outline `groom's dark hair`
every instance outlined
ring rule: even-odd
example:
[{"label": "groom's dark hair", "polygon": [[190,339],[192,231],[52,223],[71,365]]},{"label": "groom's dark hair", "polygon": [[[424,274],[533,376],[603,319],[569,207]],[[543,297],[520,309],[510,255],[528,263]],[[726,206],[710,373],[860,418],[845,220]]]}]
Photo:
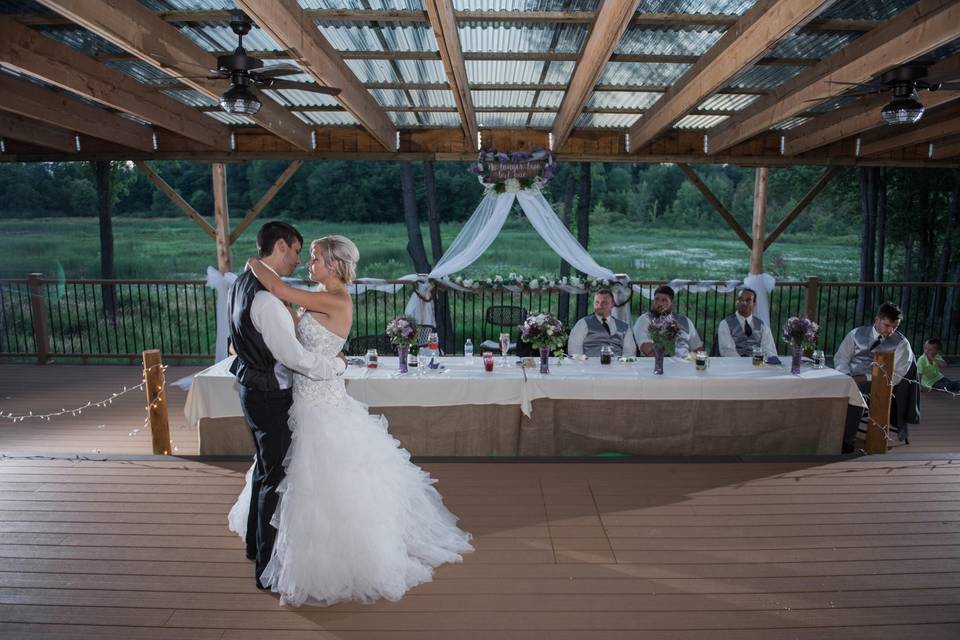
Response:
[{"label": "groom's dark hair", "polygon": [[273,221],[265,224],[261,227],[257,235],[257,245],[260,258],[266,257],[272,254],[276,242],[283,239],[288,245],[292,245],[295,241],[299,241],[302,247],[303,241],[303,237],[293,226],[287,223],[278,221]]}]

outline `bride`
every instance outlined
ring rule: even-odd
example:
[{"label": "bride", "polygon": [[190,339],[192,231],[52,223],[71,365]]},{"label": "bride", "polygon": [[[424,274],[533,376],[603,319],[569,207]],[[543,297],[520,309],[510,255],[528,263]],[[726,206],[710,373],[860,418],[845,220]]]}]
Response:
[{"label": "bride", "polygon": [[[412,586],[431,580],[433,569],[444,563],[462,561],[461,554],[472,551],[471,536],[456,526],[457,518],[447,510],[429,475],[411,462],[409,453],[388,432],[385,417],[369,415],[366,406],[347,395],[342,377],[318,382],[297,374],[293,386],[293,401],[289,422],[293,440],[285,462],[286,478],[278,489],[282,497],[272,522],[278,531],[272,557],[259,580],[281,596],[281,603],[298,606],[308,601],[326,605],[345,600],[369,602],[381,598],[398,601]],[[256,259],[247,263],[261,283],[281,300],[305,308],[297,324],[297,336],[307,349],[336,358],[352,325],[352,302],[346,287],[354,279],[359,253],[354,243],[344,236],[332,235],[313,241],[307,266],[310,278],[324,286],[325,292],[307,292],[287,285]],[[241,536],[245,535],[250,486],[249,474],[246,487],[229,513],[230,528]]]}]

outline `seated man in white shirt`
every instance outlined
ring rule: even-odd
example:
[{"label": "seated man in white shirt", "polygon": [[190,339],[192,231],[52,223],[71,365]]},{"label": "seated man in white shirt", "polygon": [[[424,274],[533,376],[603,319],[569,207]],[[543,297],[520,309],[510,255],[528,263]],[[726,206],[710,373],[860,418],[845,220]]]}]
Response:
[{"label": "seated man in white shirt", "polygon": [[749,288],[742,288],[737,299],[737,311],[720,322],[717,330],[719,351],[721,356],[728,357],[751,357],[754,346],[762,346],[765,358],[777,355],[777,348],[771,331],[768,325],[758,318],[753,316],[756,300],[756,292]]},{"label": "seated man in white shirt", "polygon": [[602,346],[610,346],[614,356],[636,356],[636,346],[633,335],[628,324],[611,316],[615,300],[611,290],[601,289],[594,295],[594,314],[580,319],[572,328],[568,341],[568,353],[572,355],[586,355],[592,357],[599,356]]},{"label": "seated man in white shirt", "polygon": [[653,309],[639,317],[634,326],[634,338],[642,355],[649,356],[654,356],[653,342],[649,335],[649,324],[659,315],[672,314],[680,327],[680,333],[676,339],[676,355],[682,358],[686,357],[690,351],[702,349],[703,343],[693,323],[688,317],[673,310],[674,292],[669,285],[662,285],[655,290],[654,295]]},{"label": "seated man in white shirt", "polygon": [[[914,361],[914,357],[910,343],[898,329],[901,319],[901,309],[891,302],[885,302],[879,307],[873,324],[859,327],[849,332],[837,349],[834,358],[834,365],[837,371],[850,375],[863,393],[869,393],[874,352],[894,352],[894,369],[891,383],[895,386],[906,375]],[[863,411],[859,408],[850,406],[845,427],[842,453],[853,453],[858,426]]]}]

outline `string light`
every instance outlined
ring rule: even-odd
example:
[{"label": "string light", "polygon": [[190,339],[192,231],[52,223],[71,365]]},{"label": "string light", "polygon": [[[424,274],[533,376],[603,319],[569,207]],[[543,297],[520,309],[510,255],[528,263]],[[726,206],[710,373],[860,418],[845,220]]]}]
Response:
[{"label": "string light", "polygon": [[[131,387],[124,386],[121,391],[113,393],[108,397],[96,402],[91,401],[81,406],[70,409],[61,408],[60,410],[47,413],[35,413],[31,410],[26,413],[16,414],[12,412],[6,412],[0,407],[0,418],[11,421],[15,423],[33,419],[50,421],[51,418],[63,416],[69,414],[74,417],[81,415],[84,410],[99,407],[105,407],[111,405],[114,400],[126,394],[145,389],[147,384],[146,376],[149,371],[159,368],[161,372],[159,385],[156,390],[156,398],[144,408],[149,412],[159,406],[165,401],[164,389],[165,385],[165,371],[168,366],[161,364],[155,364],[144,370],[144,378],[138,385]],[[148,417],[145,424],[149,421]]]}]

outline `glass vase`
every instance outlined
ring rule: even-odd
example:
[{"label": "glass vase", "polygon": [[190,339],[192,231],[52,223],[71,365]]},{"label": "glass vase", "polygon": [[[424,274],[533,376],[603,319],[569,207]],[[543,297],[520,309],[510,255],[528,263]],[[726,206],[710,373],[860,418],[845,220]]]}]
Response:
[{"label": "glass vase", "polygon": [[549,374],[549,348],[545,346],[541,346],[539,349],[540,359],[540,374]]},{"label": "glass vase", "polygon": [[799,345],[793,345],[792,349],[791,368],[791,374],[799,376],[800,372],[802,349]]},{"label": "glass vase", "polygon": [[654,375],[664,375],[664,368],[665,350],[658,348],[654,348]]},{"label": "glass vase", "polygon": [[408,360],[409,346],[405,345],[398,345],[397,350],[398,354],[399,373],[408,373]]}]

